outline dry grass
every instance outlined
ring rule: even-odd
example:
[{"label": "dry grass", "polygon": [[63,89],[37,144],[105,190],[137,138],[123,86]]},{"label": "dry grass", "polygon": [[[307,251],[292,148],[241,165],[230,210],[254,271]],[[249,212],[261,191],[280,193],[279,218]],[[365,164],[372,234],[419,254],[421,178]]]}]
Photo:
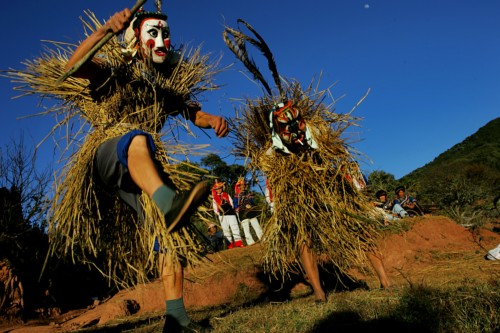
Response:
[{"label": "dry grass", "polygon": [[[287,333],[340,332],[364,332],[371,331],[400,332],[473,333],[486,332],[495,333],[500,329],[500,295],[498,282],[485,283],[475,280],[463,280],[459,283],[445,287],[430,287],[422,284],[411,288],[392,290],[358,290],[328,295],[327,303],[315,304],[310,297],[301,296],[286,302],[270,302],[234,307],[227,305],[223,307],[190,311],[191,318],[201,323],[210,324],[214,333],[240,332],[245,333],[283,332]],[[162,332],[164,318],[162,312],[114,322],[98,329],[85,329],[77,332]]]}]

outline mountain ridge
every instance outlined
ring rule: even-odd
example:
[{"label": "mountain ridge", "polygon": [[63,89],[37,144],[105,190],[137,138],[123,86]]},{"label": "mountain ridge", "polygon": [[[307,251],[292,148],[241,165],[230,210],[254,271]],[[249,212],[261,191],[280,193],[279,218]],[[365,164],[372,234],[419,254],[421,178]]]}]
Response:
[{"label": "mountain ridge", "polygon": [[412,179],[416,177],[424,176],[431,170],[442,167],[447,164],[459,166],[467,164],[479,164],[486,165],[500,172],[500,117],[492,120],[480,128],[461,142],[456,144],[447,150],[440,154],[430,162],[414,170],[400,179]]}]

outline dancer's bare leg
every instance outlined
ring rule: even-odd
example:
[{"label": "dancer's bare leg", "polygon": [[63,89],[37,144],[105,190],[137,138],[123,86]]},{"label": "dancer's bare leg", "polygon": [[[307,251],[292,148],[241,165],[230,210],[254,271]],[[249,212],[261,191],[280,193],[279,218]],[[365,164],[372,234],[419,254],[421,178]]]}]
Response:
[{"label": "dancer's bare leg", "polygon": [[305,243],[301,246],[300,255],[303,268],[306,274],[308,281],[313,289],[314,294],[316,300],[321,301],[326,301],[326,295],[321,286],[318,266],[315,254],[313,252],[309,246]]},{"label": "dancer's bare leg", "polygon": [[151,197],[153,194],[163,183],[159,173],[153,161],[153,153],[147,142],[147,137],[143,135],[136,135],[131,142],[128,151],[128,168],[132,179],[138,187]]},{"label": "dancer's bare leg", "polygon": [[191,322],[186,312],[183,301],[183,268],[177,259],[174,259],[172,255],[160,253],[159,262],[160,274],[164,288],[166,307],[166,311],[167,317],[175,318],[176,321],[182,326],[188,326]]},{"label": "dancer's bare leg", "polygon": [[171,255],[166,255],[162,253],[160,256],[160,269],[162,282],[164,287],[165,295],[165,300],[171,300],[183,297],[183,269],[179,262],[173,259]]},{"label": "dancer's bare leg", "polygon": [[138,187],[149,196],[164,215],[169,231],[178,226],[180,222],[188,222],[188,219],[182,219],[187,215],[192,214],[196,208],[206,200],[209,194],[209,185],[207,181],[202,181],[195,185],[191,190],[178,193],[173,186],[164,183],[161,174],[154,159],[154,154],[149,144],[147,135],[136,135],[131,141],[128,148],[128,168],[131,178]]},{"label": "dancer's bare leg", "polygon": [[385,267],[380,256],[372,252],[368,252],[368,257],[379,279],[382,288],[386,289],[390,287],[391,285],[386,273]]}]

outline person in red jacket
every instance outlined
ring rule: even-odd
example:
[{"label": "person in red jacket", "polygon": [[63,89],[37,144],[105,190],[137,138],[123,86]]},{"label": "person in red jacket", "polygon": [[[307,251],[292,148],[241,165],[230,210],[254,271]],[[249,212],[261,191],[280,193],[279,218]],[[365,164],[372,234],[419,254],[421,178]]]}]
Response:
[{"label": "person in red jacket", "polygon": [[[257,217],[261,214],[261,212],[254,202],[253,194],[247,190],[247,185],[244,179],[240,178],[236,184],[235,189],[235,198],[234,205],[244,231],[247,245],[253,245],[257,241],[259,241],[262,237],[263,232]],[[258,240],[254,240],[250,230],[250,225],[251,225]]]},{"label": "person in red jacket", "polygon": [[240,230],[235,210],[234,211],[233,201],[230,195],[224,191],[224,183],[216,181],[212,187],[213,207],[214,211],[218,217],[222,228],[223,233],[229,245],[226,247],[229,249],[236,247],[244,247],[244,245],[240,234]]}]

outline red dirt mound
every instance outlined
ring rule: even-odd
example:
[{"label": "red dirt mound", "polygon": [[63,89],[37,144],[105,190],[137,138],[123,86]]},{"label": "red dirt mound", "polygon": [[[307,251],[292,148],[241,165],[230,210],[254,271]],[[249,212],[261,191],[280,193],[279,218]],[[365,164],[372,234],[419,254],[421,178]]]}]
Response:
[{"label": "red dirt mound", "polygon": [[[466,278],[486,281],[499,271],[500,263],[483,259],[486,252],[500,243],[500,235],[486,230],[481,230],[474,233],[445,217],[425,217],[413,219],[410,230],[401,234],[386,234],[379,244],[379,250],[382,254],[388,275],[395,286],[404,287],[414,283],[437,284],[443,285],[458,282]],[[259,278],[260,269],[259,262],[261,246],[257,245],[224,251],[208,256],[212,264],[186,272],[185,287],[185,303],[188,310],[198,307],[239,303],[239,297],[246,296],[258,297],[268,291],[268,285]],[[109,300],[92,308],[65,314],[55,319],[53,325],[41,326],[32,326],[28,324],[16,328],[10,327],[8,331],[14,333],[43,332],[51,333],[71,330],[95,324],[102,324],[112,319],[140,313],[162,311],[165,307],[161,282],[155,282],[132,289],[122,291]],[[372,274],[362,273],[369,271],[369,266],[353,272],[354,278],[363,279],[371,288],[378,288],[378,280]]]},{"label": "red dirt mound", "polygon": [[[401,234],[386,235],[379,244],[379,249],[383,255],[384,262],[388,275],[396,285],[403,285],[409,283],[424,283],[437,280],[435,274],[442,274],[444,279],[441,283],[449,283],[461,281],[465,278],[483,277],[487,279],[492,273],[490,269],[498,273],[498,263],[484,260],[484,255],[491,249],[500,243],[500,235],[485,229],[480,229],[473,232],[463,227],[446,217],[427,217],[423,218],[416,218],[410,230]],[[371,280],[375,287],[379,284],[377,279],[372,276]]]}]

